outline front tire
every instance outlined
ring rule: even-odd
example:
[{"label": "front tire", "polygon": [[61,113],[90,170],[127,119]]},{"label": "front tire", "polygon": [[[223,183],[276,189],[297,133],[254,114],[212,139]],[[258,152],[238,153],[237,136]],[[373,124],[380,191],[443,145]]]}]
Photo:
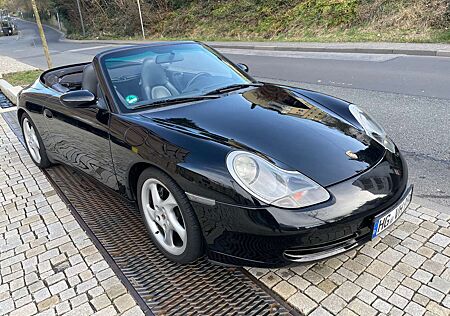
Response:
[{"label": "front tire", "polygon": [[43,143],[39,133],[35,125],[28,114],[24,113],[21,117],[21,123],[22,131],[24,138],[26,148],[31,158],[36,165],[41,168],[46,168],[52,165],[49,160]]},{"label": "front tire", "polygon": [[171,177],[160,170],[155,168],[148,168],[142,172],[138,180],[137,191],[139,208],[147,228],[148,232],[154,243],[164,255],[174,262],[183,264],[192,262],[202,256],[204,252],[202,236],[199,223],[192,207],[186,195]]}]

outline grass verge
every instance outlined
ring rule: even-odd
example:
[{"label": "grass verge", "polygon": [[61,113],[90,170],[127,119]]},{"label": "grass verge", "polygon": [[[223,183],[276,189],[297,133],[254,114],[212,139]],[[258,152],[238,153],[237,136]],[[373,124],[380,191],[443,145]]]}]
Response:
[{"label": "grass verge", "polygon": [[18,72],[5,74],[3,75],[3,79],[7,81],[13,86],[26,86],[33,83],[39,76],[42,72],[42,70],[36,69],[38,70],[34,70],[24,71]]}]

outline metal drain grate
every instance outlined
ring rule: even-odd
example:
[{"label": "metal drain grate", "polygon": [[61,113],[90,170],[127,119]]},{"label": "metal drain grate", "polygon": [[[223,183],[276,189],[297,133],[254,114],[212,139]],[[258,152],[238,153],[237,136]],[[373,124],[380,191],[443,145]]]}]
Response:
[{"label": "metal drain grate", "polygon": [[4,109],[13,107],[15,105],[13,104],[8,100],[4,94],[0,93],[0,109]]},{"label": "metal drain grate", "polygon": [[[204,258],[193,264],[181,266],[166,259],[151,242],[139,213],[134,204],[96,181],[66,166],[58,165],[46,170],[46,174],[62,193],[74,212],[75,216],[80,220],[96,243],[106,251],[113,261],[113,268],[118,268],[125,278],[125,285],[132,286],[132,294],[139,296],[138,301],[143,309],[148,308],[146,314],[167,315],[295,315],[299,314],[272,293],[257,283],[242,268],[229,268],[212,264]],[[1,114],[22,143],[23,142],[15,112]]]},{"label": "metal drain grate", "polygon": [[165,258],[151,242],[134,204],[121,197],[115,192],[69,168],[60,165],[48,169],[48,174],[60,189],[112,258],[154,314],[163,315],[289,315],[288,308],[281,304],[253,281],[240,268],[227,268],[212,264],[204,258],[193,264],[182,266],[174,263]]}]

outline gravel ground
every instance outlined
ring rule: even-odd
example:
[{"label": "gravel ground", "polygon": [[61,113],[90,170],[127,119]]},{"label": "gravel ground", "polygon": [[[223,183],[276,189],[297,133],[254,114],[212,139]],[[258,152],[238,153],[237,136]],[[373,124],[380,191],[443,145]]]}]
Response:
[{"label": "gravel ground", "polygon": [[18,61],[12,58],[5,56],[0,56],[0,75],[2,75],[8,73],[23,71],[36,69],[36,68],[27,64]]}]

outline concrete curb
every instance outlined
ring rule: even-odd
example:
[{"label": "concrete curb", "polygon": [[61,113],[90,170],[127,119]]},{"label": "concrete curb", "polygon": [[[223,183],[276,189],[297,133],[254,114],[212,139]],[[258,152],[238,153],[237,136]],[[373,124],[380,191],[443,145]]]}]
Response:
[{"label": "concrete curb", "polygon": [[18,95],[23,88],[19,86],[12,86],[10,83],[3,79],[0,79],[0,89],[5,95],[14,105],[18,105]]},{"label": "concrete curb", "polygon": [[438,50],[436,56],[445,57],[450,57],[450,51],[448,51],[440,50],[439,52]]},{"label": "concrete curb", "polygon": [[310,47],[288,46],[266,45],[231,45],[208,43],[206,43],[215,48],[241,49],[262,50],[282,51],[305,52],[317,52],[340,53],[355,53],[378,54],[400,54],[405,55],[428,56],[433,56],[450,57],[450,51],[427,50],[421,49],[397,49],[375,48],[360,48],[356,47],[352,48],[330,47]]},{"label": "concrete curb", "polygon": [[[230,43],[230,44],[210,42],[204,42],[207,44],[216,49],[239,49],[260,50],[281,51],[304,52],[317,52],[340,53],[354,53],[377,54],[395,54],[419,56],[429,56],[450,57],[450,50],[424,49],[376,48],[348,47],[301,46],[272,44],[263,42],[257,45],[241,43]],[[126,45],[127,44],[137,45],[146,43],[145,41],[125,40],[74,40],[68,39],[62,36],[60,40],[62,42],[72,43],[91,44],[95,43],[98,44]]]}]

